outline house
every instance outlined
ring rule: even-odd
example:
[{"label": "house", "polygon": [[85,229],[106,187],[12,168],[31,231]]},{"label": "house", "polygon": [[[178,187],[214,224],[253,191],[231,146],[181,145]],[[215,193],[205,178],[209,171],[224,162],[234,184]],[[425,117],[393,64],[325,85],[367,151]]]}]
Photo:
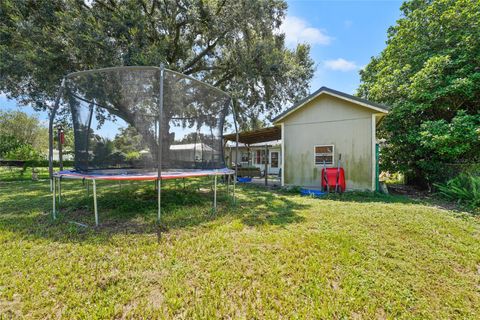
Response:
[{"label": "house", "polygon": [[[280,158],[281,182],[283,186],[292,185],[313,188],[321,188],[321,171],[323,167],[336,167],[341,153],[341,165],[345,171],[347,190],[376,190],[378,164],[376,130],[379,123],[388,112],[388,108],[382,105],[341,92],[325,87],[321,88],[289,108],[273,119],[274,127],[268,128],[271,132],[275,129],[280,136],[281,148]],[[242,133],[250,142],[261,143],[269,140],[262,140],[261,135],[254,132],[239,133],[239,139],[242,143]],[[269,139],[265,133],[263,139]],[[252,140],[248,137],[258,137]],[[226,139],[233,138],[227,135]]]}]

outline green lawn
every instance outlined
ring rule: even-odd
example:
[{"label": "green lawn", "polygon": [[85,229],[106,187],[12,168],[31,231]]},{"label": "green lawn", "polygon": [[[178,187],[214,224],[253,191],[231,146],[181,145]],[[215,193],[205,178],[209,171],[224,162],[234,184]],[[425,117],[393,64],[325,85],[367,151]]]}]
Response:
[{"label": "green lawn", "polygon": [[0,318],[173,318],[287,318],[380,319],[389,318],[480,319],[480,224],[478,218],[413,202],[401,197],[354,194],[322,200],[272,192],[253,187],[238,187],[239,202],[234,206],[221,189],[218,214],[212,214],[209,181],[195,180],[183,188],[182,182],[168,181],[163,198],[163,219],[166,229],[158,244],[154,224],[156,213],[156,198],[152,183],[98,184],[101,228],[83,228],[69,221],[73,220],[93,225],[92,203],[80,181],[65,181],[61,218],[53,222],[49,214],[51,203],[48,181],[0,182]]}]

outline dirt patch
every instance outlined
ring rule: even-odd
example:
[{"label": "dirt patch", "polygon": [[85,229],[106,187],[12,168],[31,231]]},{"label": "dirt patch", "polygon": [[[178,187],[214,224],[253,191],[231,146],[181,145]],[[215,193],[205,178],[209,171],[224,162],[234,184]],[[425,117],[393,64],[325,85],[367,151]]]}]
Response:
[{"label": "dirt patch", "polygon": [[21,298],[19,294],[14,294],[12,298],[12,300],[6,300],[0,299],[0,318],[1,318],[5,317],[6,319],[11,318],[20,318],[22,314],[21,313]]}]

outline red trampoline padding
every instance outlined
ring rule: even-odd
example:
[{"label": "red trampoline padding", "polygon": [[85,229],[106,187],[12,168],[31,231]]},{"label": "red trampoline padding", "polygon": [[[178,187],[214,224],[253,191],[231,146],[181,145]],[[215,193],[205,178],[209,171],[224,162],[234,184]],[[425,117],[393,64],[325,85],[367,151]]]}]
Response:
[{"label": "red trampoline padding", "polygon": [[[64,171],[60,171],[53,174],[56,177],[75,179],[107,180],[157,180],[157,172],[137,173],[132,173],[130,172],[114,174],[106,173],[88,173],[66,170]],[[202,170],[180,171],[163,171],[161,174],[161,180],[177,179],[184,178],[221,175],[231,175],[235,173],[235,171],[227,168],[221,169]]]},{"label": "red trampoline padding", "polygon": [[[338,168],[326,168],[327,175],[329,188],[332,192],[333,190],[334,192],[337,181]],[[345,175],[344,170],[341,166],[339,173],[338,183],[341,192],[344,192],[346,188]],[[326,188],[327,182],[325,181],[324,176],[325,168],[322,169],[321,177],[322,183],[321,181],[322,189],[323,190],[327,189]]]}]

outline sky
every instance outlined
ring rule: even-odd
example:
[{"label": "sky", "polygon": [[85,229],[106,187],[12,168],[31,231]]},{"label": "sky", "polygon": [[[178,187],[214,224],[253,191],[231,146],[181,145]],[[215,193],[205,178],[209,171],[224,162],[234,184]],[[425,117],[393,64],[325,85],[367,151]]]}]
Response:
[{"label": "sky", "polygon": [[[369,1],[355,0],[338,0],[334,1],[314,0],[288,0],[288,11],[281,30],[286,34],[286,43],[288,47],[293,48],[299,43],[308,43],[311,47],[311,56],[315,63],[316,71],[310,85],[310,91],[312,92],[323,86],[348,93],[354,94],[360,82],[359,70],[367,64],[372,56],[376,56],[385,48],[388,28],[395,24],[396,20],[400,18],[400,8],[402,1],[390,0],[373,0]],[[20,109],[30,114],[37,114],[42,121],[47,119],[46,113],[35,113],[31,107],[18,107],[15,100],[7,100],[4,94],[0,93],[0,108],[3,110]]]},{"label": "sky", "polygon": [[314,0],[289,0],[287,15],[282,27],[286,37],[287,46],[294,48],[297,43],[304,42],[311,44],[311,57],[315,61],[316,71],[309,88],[312,92],[323,86],[347,93],[354,94],[360,83],[359,70],[370,62],[371,56],[376,56],[386,47],[387,31],[400,17],[400,7],[403,1],[389,0],[366,1],[354,0],[348,1],[338,0],[334,1]]}]

